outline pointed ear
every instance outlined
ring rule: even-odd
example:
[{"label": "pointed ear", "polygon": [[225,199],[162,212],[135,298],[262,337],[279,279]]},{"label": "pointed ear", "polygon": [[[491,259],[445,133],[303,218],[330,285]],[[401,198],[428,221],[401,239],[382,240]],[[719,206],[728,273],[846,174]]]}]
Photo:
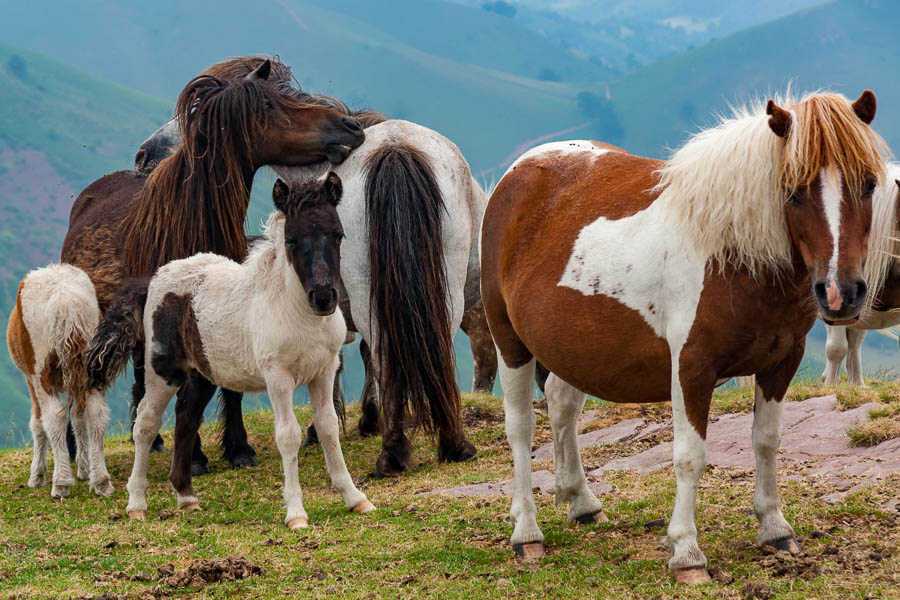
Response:
[{"label": "pointed ear", "polygon": [[877,103],[875,95],[871,90],[866,89],[852,105],[855,114],[866,124],[871,124],[875,117],[877,107]]},{"label": "pointed ear", "polygon": [[333,171],[328,173],[323,184],[325,195],[328,200],[332,205],[337,206],[341,200],[342,194],[342,183],[340,177]]},{"label": "pointed ear", "polygon": [[267,59],[244,78],[247,80],[268,80],[271,70],[271,59]]},{"label": "pointed ear", "polygon": [[773,100],[769,99],[766,108],[766,112],[770,117],[768,123],[773,132],[778,136],[784,138],[787,136],[791,126],[792,118],[789,112],[777,106]]},{"label": "pointed ear", "polygon": [[282,179],[277,179],[274,185],[272,195],[274,205],[276,209],[284,213],[289,195],[289,189],[286,183]]}]

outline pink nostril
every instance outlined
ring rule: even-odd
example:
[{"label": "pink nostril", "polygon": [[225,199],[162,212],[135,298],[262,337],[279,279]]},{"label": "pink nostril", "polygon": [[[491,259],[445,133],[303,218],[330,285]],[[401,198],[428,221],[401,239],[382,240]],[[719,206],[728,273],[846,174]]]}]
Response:
[{"label": "pink nostril", "polygon": [[827,288],[827,299],[829,308],[834,311],[840,310],[843,304],[843,300],[839,291],[838,286],[833,275],[830,275],[829,284]]}]

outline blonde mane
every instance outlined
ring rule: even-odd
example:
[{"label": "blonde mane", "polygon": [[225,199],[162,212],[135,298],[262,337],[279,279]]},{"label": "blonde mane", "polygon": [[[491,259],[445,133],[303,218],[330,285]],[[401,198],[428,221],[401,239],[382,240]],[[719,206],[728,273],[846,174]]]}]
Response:
[{"label": "blonde mane", "polygon": [[788,96],[776,98],[776,103],[791,110],[792,122],[786,139],[776,136],[769,126],[764,104],[760,102],[735,108],[731,116],[722,118],[718,126],[696,133],[677,151],[660,171],[660,181],[652,190],[667,202],[679,231],[722,268],[727,264],[747,268],[754,276],[763,270],[778,271],[792,263],[792,246],[785,216],[784,201],[794,190],[815,180],[822,168],[831,165],[838,166],[851,189],[863,189],[865,179],[870,176],[882,177],[887,148],[882,139],[856,116],[849,101],[839,93],[816,93],[807,95],[798,102]]},{"label": "blonde mane", "polygon": [[868,312],[877,297],[895,261],[900,254],[900,229],[898,223],[897,203],[898,199],[898,187],[895,180],[900,179],[900,163],[890,163],[885,170],[885,175],[880,179],[872,200],[873,214],[868,246],[868,253],[864,274],[869,290],[863,312]]}]

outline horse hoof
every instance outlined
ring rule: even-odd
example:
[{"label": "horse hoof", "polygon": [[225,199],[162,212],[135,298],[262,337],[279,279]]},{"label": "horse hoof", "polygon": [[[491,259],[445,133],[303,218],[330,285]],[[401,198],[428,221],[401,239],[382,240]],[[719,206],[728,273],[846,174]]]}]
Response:
[{"label": "horse hoof", "polygon": [[53,485],[51,492],[51,497],[55,499],[60,499],[67,498],[70,494],[70,485]]},{"label": "horse hoof", "polygon": [[89,484],[90,490],[96,494],[101,497],[105,497],[109,496],[114,493],[115,489],[110,480],[107,479],[103,481]]},{"label": "horse hoof", "polygon": [[193,477],[206,475],[212,473],[208,463],[195,463],[197,462],[191,464],[191,476]]},{"label": "horse hoof", "polygon": [[676,583],[688,585],[694,585],[706,583],[712,581],[709,571],[704,567],[686,567],[672,570],[672,576]]},{"label": "horse hoof", "polygon": [[31,478],[28,480],[27,485],[32,488],[42,487],[46,484],[46,480],[44,475],[40,475]]},{"label": "horse hoof", "polygon": [[467,440],[463,440],[457,447],[444,454],[439,447],[439,461],[452,462],[464,462],[472,460],[477,457],[477,450],[473,444]]},{"label": "horse hoof", "polygon": [[179,508],[184,511],[199,511],[201,510],[200,506],[198,502],[194,502],[186,505],[182,507]]},{"label": "horse hoof", "polygon": [[287,525],[290,529],[295,530],[308,528],[308,519],[305,517],[297,517],[287,522]]},{"label": "horse hoof", "polygon": [[231,459],[230,462],[233,468],[236,469],[249,468],[258,466],[258,460],[254,452],[251,454],[242,454]]},{"label": "horse hoof", "polygon": [[127,515],[130,519],[135,520],[139,520],[143,521],[146,517],[146,510],[133,510],[131,511],[127,511]]},{"label": "horse hoof", "polygon": [[595,513],[590,513],[574,518],[579,524],[586,525],[596,523],[604,523],[609,522],[609,519],[601,509]]},{"label": "horse hoof", "polygon": [[780,551],[786,551],[793,555],[801,554],[802,548],[796,538],[792,536],[787,537],[782,537],[767,543],[764,545],[769,545]]},{"label": "horse hoof", "polygon": [[523,543],[513,544],[513,548],[517,556],[527,561],[539,560],[545,555],[543,542],[530,542],[528,543]]},{"label": "horse hoof", "polygon": [[166,448],[165,449],[164,441],[158,434],[156,438],[153,442],[150,448],[150,453],[161,452],[165,452]]},{"label": "horse hoof", "polygon": [[358,514],[362,514],[370,512],[376,509],[375,505],[368,500],[364,500],[355,506],[350,510]]}]

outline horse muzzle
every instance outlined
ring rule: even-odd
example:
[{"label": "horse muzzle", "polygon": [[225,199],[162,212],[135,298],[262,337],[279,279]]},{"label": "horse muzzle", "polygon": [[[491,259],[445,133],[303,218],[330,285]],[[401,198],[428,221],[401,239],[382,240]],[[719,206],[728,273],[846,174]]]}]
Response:
[{"label": "horse muzzle", "polygon": [[849,325],[857,321],[865,301],[867,293],[867,286],[865,281],[858,277],[851,278],[845,281],[838,281],[831,275],[827,280],[819,279],[813,285],[813,292],[821,318],[829,325]]}]

